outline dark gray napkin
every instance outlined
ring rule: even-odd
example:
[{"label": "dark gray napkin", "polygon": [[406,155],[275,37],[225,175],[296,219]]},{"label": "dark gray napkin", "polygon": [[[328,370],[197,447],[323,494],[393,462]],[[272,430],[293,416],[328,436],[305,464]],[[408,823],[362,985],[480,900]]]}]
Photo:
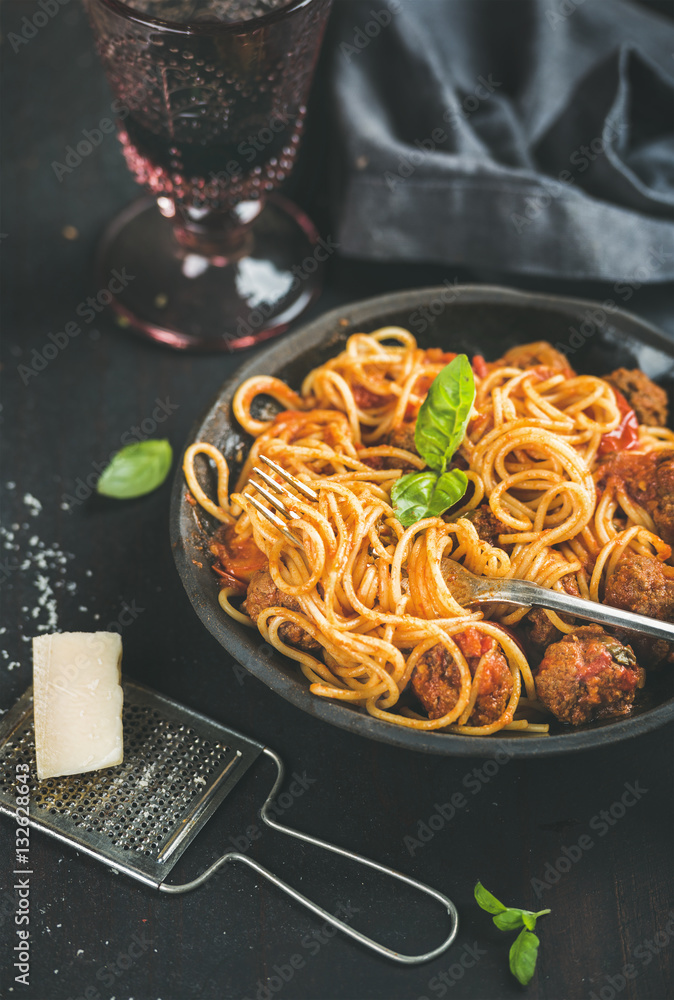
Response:
[{"label": "dark gray napkin", "polygon": [[335,85],[341,146],[345,160],[338,209],[342,253],[379,260],[422,260],[560,277],[639,282],[663,281],[674,277],[674,26],[666,19],[624,0],[336,0]]}]

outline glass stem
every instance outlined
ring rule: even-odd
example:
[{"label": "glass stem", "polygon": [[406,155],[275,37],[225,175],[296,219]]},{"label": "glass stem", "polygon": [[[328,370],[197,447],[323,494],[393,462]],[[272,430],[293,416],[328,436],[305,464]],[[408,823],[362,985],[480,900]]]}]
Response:
[{"label": "glass stem", "polygon": [[205,257],[222,266],[241,258],[251,251],[253,239],[250,226],[262,209],[263,201],[250,201],[237,204],[229,209],[208,210],[176,205],[174,217],[174,236],[179,245],[189,252]]}]

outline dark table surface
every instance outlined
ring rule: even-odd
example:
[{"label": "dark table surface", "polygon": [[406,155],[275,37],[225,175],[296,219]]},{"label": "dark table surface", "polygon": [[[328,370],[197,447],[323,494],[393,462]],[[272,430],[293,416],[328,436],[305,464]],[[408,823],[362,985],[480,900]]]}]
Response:
[{"label": "dark table surface", "polygon": [[[31,844],[30,986],[14,982],[13,824],[0,820],[0,995],[38,1000],[157,1000],[385,998],[511,998],[524,993],[507,970],[509,940],[471,900],[476,878],[509,904],[553,910],[540,926],[541,952],[529,997],[659,1000],[670,994],[674,936],[671,727],[615,747],[566,758],[499,763],[424,756],[365,741],[303,715],[235,666],[195,617],[175,571],[168,541],[168,484],[144,499],[121,503],[92,496],[77,505],[63,500],[118,448],[123,433],[150,416],[159,398],[176,406],[161,429],[179,452],[194,419],[243,356],[197,357],[168,352],[122,332],[106,310],[26,384],[18,369],[76,314],[76,307],[95,289],[91,260],[103,225],[136,194],[112,135],[60,183],[50,164],[108,113],[111,101],[81,9],[71,2],[15,52],[6,39],[35,4],[8,0],[3,6],[6,129],[5,214],[2,226],[4,305],[2,520],[0,707],[7,710],[31,681],[30,637],[40,623],[64,630],[94,630],[122,620],[125,673],[276,748],[290,771],[304,777],[282,819],[289,824],[375,858],[446,891],[457,904],[462,922],[454,948],[427,966],[408,969],[374,958],[346,939],[325,934],[322,925],[242,867],[230,867],[202,889],[184,897],[163,897],[41,835]],[[330,909],[350,906],[352,923],[402,951],[423,951],[442,940],[446,924],[439,908],[343,862],[267,830],[249,852]],[[439,267],[375,265],[337,259],[331,266],[324,295],[312,312],[393,289],[467,278],[604,299],[611,288],[576,283],[572,287]],[[251,826],[272,779],[270,764],[259,763],[217,813],[174,870],[174,880],[190,879]],[[325,138],[330,117],[315,114],[293,188],[328,233]],[[628,307],[674,333],[671,286],[634,287]],[[428,822],[455,791],[463,791],[465,804],[428,839]],[[627,809],[617,806],[628,784],[638,789]],[[315,101],[326,99],[320,80]]]}]

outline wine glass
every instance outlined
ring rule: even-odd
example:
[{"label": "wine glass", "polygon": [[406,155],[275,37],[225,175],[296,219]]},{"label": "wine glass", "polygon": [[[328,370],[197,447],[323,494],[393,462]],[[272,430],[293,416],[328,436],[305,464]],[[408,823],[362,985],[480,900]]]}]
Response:
[{"label": "wine glass", "polygon": [[103,286],[116,270],[128,278],[111,303],[133,329],[175,348],[230,350],[247,347],[281,333],[306,309],[320,291],[321,262],[327,255],[310,220],[299,208],[275,191],[292,170],[301,136],[308,95],[332,0],[120,0],[84,0],[100,57],[116,99],[112,102],[125,159],[136,181],[152,194],[128,206],[109,226],[99,252],[97,268]]}]

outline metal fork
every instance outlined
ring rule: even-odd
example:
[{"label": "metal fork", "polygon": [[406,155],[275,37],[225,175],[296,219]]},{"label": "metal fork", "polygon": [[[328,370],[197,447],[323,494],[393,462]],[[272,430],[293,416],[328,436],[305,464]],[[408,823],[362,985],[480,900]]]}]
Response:
[{"label": "metal fork", "polygon": [[[509,605],[546,608],[558,612],[566,612],[580,618],[605,625],[626,629],[674,643],[674,624],[545,588],[526,580],[497,578],[493,579],[477,577],[458,563],[452,562],[447,578],[448,585],[453,597],[461,606],[497,602]],[[275,509],[290,520],[300,517],[280,497],[285,496],[286,500],[298,499],[289,489],[276,481],[257,465],[252,471],[272,488],[268,490],[257,483],[250,483]],[[261,460],[306,499],[317,500],[319,494],[264,455]],[[256,509],[268,520],[293,544],[301,546],[301,542],[288,528],[284,520],[248,493],[247,495]]]},{"label": "metal fork", "polygon": [[[300,515],[288,507],[279,497],[283,496],[291,500],[297,499],[293,493],[257,466],[254,466],[252,472],[262,479],[275,492],[272,492],[259,484],[251,481],[250,485],[254,487],[275,509],[290,519],[298,519]],[[306,500],[318,500],[318,494],[280,466],[265,456],[260,456],[261,461],[294,487]],[[259,512],[276,527],[285,538],[293,544],[301,546],[302,542],[288,529],[284,521],[266,507],[250,494],[245,494]]]},{"label": "metal fork", "polygon": [[526,580],[496,578],[492,579],[477,577],[458,563],[452,562],[447,578],[448,585],[453,597],[463,606],[479,603],[498,602],[512,605],[539,607],[570,614],[605,625],[623,628],[642,633],[654,638],[664,639],[674,643],[674,625],[656,619],[545,588]]}]

